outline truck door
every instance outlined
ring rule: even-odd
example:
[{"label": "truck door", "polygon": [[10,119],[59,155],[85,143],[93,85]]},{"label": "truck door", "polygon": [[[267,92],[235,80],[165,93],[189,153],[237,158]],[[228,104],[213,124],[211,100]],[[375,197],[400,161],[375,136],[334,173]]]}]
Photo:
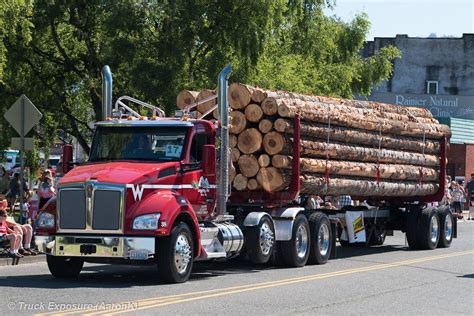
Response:
[{"label": "truck door", "polygon": [[190,148],[188,160],[188,164],[186,164],[186,169],[183,175],[183,195],[186,196],[192,205],[194,210],[199,218],[204,219],[211,211],[212,213],[215,203],[215,177],[210,179],[204,176],[203,175],[201,163],[202,157],[202,147],[206,144],[211,144],[211,136],[203,132],[199,132],[194,134]]}]

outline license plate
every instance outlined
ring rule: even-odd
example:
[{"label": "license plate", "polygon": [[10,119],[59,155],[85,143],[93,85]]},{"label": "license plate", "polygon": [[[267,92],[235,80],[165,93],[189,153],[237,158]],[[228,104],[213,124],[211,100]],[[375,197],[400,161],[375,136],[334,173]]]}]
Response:
[{"label": "license plate", "polygon": [[148,260],[148,251],[144,250],[131,250],[130,253],[130,259],[133,260]]}]

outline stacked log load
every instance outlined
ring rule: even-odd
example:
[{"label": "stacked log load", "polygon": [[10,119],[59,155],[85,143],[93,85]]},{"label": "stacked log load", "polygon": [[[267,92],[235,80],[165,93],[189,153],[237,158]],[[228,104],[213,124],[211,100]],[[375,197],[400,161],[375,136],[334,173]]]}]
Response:
[{"label": "stacked log load", "polygon": [[[292,176],[294,117],[300,117],[300,167],[301,193],[312,195],[396,196],[424,196],[434,194],[438,189],[440,161],[440,144],[442,139],[451,137],[449,128],[435,120],[427,109],[393,105],[367,101],[350,100],[300,94],[283,91],[272,91],[237,83],[229,85],[230,123],[230,137],[231,155],[236,171],[231,177],[233,189],[240,191],[259,191],[276,192],[288,189]],[[181,108],[215,93],[212,89],[199,92],[183,91],[177,97],[177,106]],[[215,100],[197,107],[199,116],[215,105]]]}]

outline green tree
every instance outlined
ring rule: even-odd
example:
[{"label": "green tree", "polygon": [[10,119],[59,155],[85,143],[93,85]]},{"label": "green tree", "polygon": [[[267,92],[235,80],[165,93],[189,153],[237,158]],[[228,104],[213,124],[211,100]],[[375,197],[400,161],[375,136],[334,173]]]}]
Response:
[{"label": "green tree", "polygon": [[[60,130],[77,138],[81,146],[88,152],[93,122],[102,118],[101,99],[101,67],[108,63],[114,74],[114,96],[129,95],[153,104],[158,104],[169,112],[173,109],[176,94],[183,88],[198,89],[215,86],[217,73],[225,64],[232,63],[234,67],[233,80],[274,88],[310,93],[350,97],[354,94],[368,94],[373,86],[390,75],[393,59],[399,56],[399,52],[391,47],[383,49],[374,57],[363,59],[358,55],[369,28],[369,22],[365,15],[358,16],[349,24],[323,14],[323,7],[334,5],[333,1],[315,0],[230,0],[222,1],[200,0],[147,1],[131,0],[73,0],[39,1],[32,4],[27,0],[7,0],[6,4],[0,4],[0,17],[9,16],[15,17],[0,25],[2,33],[0,44],[0,96],[5,102],[0,105],[1,110],[11,103],[22,93],[26,93],[45,115],[40,129],[33,132],[45,147]],[[7,137],[10,132],[3,128],[2,136]]]}]

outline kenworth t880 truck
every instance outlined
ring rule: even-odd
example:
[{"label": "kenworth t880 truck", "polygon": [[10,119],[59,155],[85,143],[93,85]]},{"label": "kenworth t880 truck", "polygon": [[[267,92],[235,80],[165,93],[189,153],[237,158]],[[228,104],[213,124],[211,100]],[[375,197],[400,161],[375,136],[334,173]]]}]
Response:
[{"label": "kenworth t880 truck", "polygon": [[[416,249],[433,249],[437,247],[449,247],[456,234],[456,223],[447,207],[430,207],[425,203],[442,200],[445,188],[446,142],[442,142],[439,184],[439,190],[432,196],[375,200],[364,206],[347,206],[342,209],[314,208],[311,197],[300,194],[300,141],[299,117],[294,118],[292,177],[287,191],[279,192],[231,192],[228,178],[231,166],[229,156],[229,109],[227,97],[228,79],[232,67],[226,66],[218,76],[217,106],[221,115],[217,123],[202,119],[193,119],[185,112],[183,116],[169,118],[158,108],[127,96],[118,98],[113,108],[112,95],[112,73],[106,65],[103,70],[103,121],[97,122],[88,162],[73,168],[71,146],[65,145],[63,151],[63,177],[59,183],[57,197],[45,206],[39,216],[36,243],[47,255],[48,268],[54,277],[73,277],[79,274],[85,262],[156,265],[158,276],[166,282],[176,283],[188,280],[195,261],[234,258],[240,255],[258,264],[273,263],[295,268],[310,264],[324,264],[335,252],[335,243],[338,236],[342,245],[349,245],[349,241],[340,236],[353,224],[347,221],[347,213],[356,212],[362,217],[358,220],[367,234],[367,244],[382,244],[386,235],[395,230],[406,232],[409,246]],[[143,117],[127,104],[126,100],[153,110],[153,117]]]}]

